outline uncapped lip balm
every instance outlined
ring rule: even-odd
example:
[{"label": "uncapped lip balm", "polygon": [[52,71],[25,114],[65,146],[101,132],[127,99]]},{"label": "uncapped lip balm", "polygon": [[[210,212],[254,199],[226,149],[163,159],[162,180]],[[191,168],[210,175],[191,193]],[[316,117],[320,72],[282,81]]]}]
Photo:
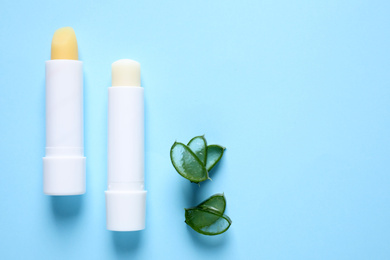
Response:
[{"label": "uncapped lip balm", "polygon": [[46,61],[46,155],[43,159],[43,185],[44,193],[48,195],[77,195],[85,193],[85,168],[86,158],[84,157],[83,136],[83,75],[82,62],[78,60],[78,49],[76,36],[74,30],[68,26],[55,31],[52,41],[51,52],[51,60]]},{"label": "uncapped lip balm", "polygon": [[108,91],[108,189],[105,193],[106,199],[107,229],[114,231],[133,231],[145,229],[145,216],[146,192],[144,189],[144,90],[140,85],[140,64],[135,61],[127,59],[123,59],[117,61],[112,64],[112,85]]}]

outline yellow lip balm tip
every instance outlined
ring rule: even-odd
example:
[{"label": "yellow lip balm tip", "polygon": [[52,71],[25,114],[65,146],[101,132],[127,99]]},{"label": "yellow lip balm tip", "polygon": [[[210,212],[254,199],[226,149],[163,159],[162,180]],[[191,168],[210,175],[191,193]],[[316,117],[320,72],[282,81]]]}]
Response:
[{"label": "yellow lip balm tip", "polygon": [[78,60],[78,48],[76,35],[72,27],[64,27],[55,31],[54,35],[53,36],[51,48],[51,59],[54,60],[58,59],[73,60]]}]

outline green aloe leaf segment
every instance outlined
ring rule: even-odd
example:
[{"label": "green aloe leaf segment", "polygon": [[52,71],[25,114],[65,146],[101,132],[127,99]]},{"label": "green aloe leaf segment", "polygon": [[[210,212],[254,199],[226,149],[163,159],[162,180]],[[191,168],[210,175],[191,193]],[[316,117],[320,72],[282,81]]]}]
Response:
[{"label": "green aloe leaf segment", "polygon": [[192,138],[188,144],[187,146],[191,149],[204,165],[206,165],[207,153],[207,143],[205,138],[203,137],[205,136],[197,136],[193,138]]},{"label": "green aloe leaf segment", "polygon": [[206,235],[216,235],[221,234],[228,230],[232,222],[229,217],[224,214],[226,206],[226,202],[225,198],[223,194],[215,194],[195,207],[191,208],[185,209],[185,222],[193,229],[197,232]]},{"label": "green aloe leaf segment", "polygon": [[187,145],[179,142],[176,142],[172,145],[170,154],[172,163],[177,172],[182,176],[192,182],[197,183],[210,179],[208,173],[221,159],[223,155],[225,148],[219,145],[207,145],[207,142],[204,136],[197,136],[192,138]]},{"label": "green aloe leaf segment", "polygon": [[179,142],[175,142],[172,147],[170,154],[172,163],[177,172],[182,176],[192,182],[198,183],[209,179],[208,172],[205,167],[205,166],[189,147]]},{"label": "green aloe leaf segment", "polygon": [[224,214],[226,207],[226,200],[224,194],[219,193],[214,195],[213,195],[204,201],[200,203],[197,207],[204,208],[208,208],[212,209],[216,211],[220,214]]},{"label": "green aloe leaf segment", "polygon": [[208,147],[207,145],[207,150],[206,152],[207,154],[206,169],[209,171],[219,162],[223,155],[225,148],[221,146],[217,145],[209,145]]}]

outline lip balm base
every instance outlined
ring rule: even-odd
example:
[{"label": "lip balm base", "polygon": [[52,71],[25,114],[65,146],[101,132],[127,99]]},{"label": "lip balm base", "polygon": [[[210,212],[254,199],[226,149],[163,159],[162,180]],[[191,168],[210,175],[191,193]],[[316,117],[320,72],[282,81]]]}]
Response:
[{"label": "lip balm base", "polygon": [[137,231],[145,229],[145,219],[146,191],[141,190],[139,191],[105,191],[106,199],[106,203],[107,229],[113,231]]},{"label": "lip balm base", "polygon": [[85,189],[86,185],[85,181],[85,177],[86,157],[44,157],[43,160],[43,167],[44,193],[48,195],[60,196],[61,195],[80,195],[85,193]]}]

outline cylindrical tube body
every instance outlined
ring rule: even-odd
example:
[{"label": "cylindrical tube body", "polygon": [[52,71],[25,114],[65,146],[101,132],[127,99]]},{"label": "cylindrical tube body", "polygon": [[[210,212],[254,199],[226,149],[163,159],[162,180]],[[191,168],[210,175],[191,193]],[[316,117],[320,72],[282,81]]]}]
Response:
[{"label": "cylindrical tube body", "polygon": [[144,189],[144,89],[141,87],[114,86],[109,88],[108,103],[108,189],[106,193],[107,221],[107,229],[115,231],[131,231],[140,230],[145,228],[145,214],[146,192]]},{"label": "cylindrical tube body", "polygon": [[46,62],[46,147],[50,155],[54,156],[56,155],[63,156],[64,154],[73,155],[83,155],[83,83],[82,62],[74,60],[51,60]]},{"label": "cylindrical tube body", "polygon": [[51,195],[73,195],[85,193],[85,161],[83,145],[83,81],[82,62],[75,60],[51,60],[46,62],[46,157],[43,158],[44,180],[44,193]]},{"label": "cylindrical tube body", "polygon": [[144,174],[144,89],[141,87],[109,87],[108,114],[108,190],[132,190],[136,189],[143,190]]}]

